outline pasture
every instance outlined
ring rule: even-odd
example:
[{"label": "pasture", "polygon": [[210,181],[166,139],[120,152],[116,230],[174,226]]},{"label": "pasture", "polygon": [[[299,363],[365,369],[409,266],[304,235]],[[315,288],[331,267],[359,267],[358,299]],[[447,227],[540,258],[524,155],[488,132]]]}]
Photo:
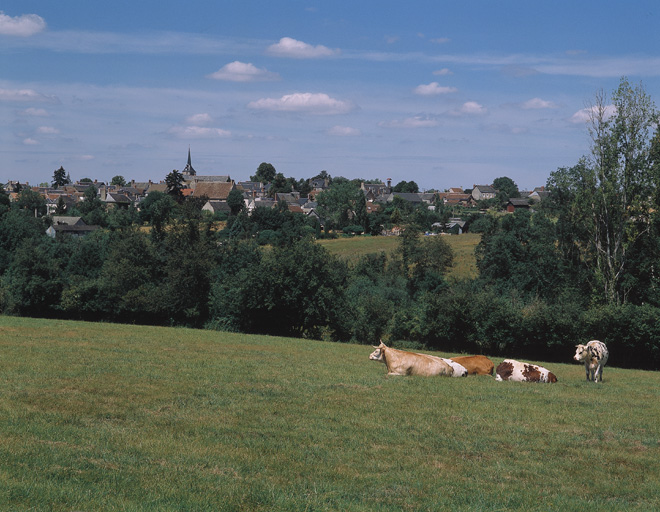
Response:
[{"label": "pasture", "polygon": [[583,366],[569,363],[573,354],[566,354],[566,364],[544,364],[560,378],[558,384],[497,383],[493,377],[446,378],[386,377],[384,364],[367,360],[372,347],[197,330],[0,317],[0,509],[7,510],[238,511],[345,511],[434,510],[472,511],[559,510],[563,511],[660,510],[660,373],[613,368],[614,360],[605,368],[603,384],[586,383]]},{"label": "pasture", "polygon": [[[380,236],[376,237],[363,236],[359,237],[342,237],[334,239],[316,241],[331,253],[350,262],[355,262],[359,257],[371,253],[392,253],[399,245],[399,238],[395,236]],[[462,235],[445,236],[444,239],[454,251],[454,264],[447,276],[455,279],[474,279],[478,274],[474,250],[481,239],[481,234],[466,233]]]}]

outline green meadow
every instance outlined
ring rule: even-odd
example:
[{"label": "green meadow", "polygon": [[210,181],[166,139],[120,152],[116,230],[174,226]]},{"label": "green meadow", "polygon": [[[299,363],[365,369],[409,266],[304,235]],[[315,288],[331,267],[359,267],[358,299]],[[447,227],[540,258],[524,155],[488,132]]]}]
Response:
[{"label": "green meadow", "polygon": [[[384,252],[388,254],[396,250],[399,245],[399,238],[395,236],[380,236],[376,237],[363,236],[359,237],[342,237],[334,239],[316,241],[332,254],[353,263],[366,254]],[[477,277],[477,270],[474,250],[481,239],[481,234],[466,233],[462,235],[445,236],[444,239],[454,251],[454,264],[448,273],[449,278],[462,279],[471,279]]]},{"label": "green meadow", "polygon": [[504,511],[565,511],[660,510],[660,373],[605,367],[603,384],[586,383],[583,367],[570,363],[572,354],[566,354],[566,364],[544,364],[560,378],[556,385],[498,382],[492,377],[445,378],[386,377],[384,364],[367,360],[372,347],[198,330],[0,317],[0,509],[15,511],[397,511],[401,510]]}]

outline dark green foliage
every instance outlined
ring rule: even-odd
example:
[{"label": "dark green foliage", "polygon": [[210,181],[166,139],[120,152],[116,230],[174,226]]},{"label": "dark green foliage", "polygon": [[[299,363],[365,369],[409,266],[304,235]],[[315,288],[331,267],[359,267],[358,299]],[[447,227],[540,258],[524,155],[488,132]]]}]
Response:
[{"label": "dark green foliage", "polygon": [[243,210],[245,206],[243,193],[237,189],[232,189],[228,195],[227,199],[227,203],[231,210],[231,215],[236,215]]},{"label": "dark green foliage", "polygon": [[29,239],[37,240],[44,236],[46,227],[41,219],[37,219],[29,210],[22,210],[12,209],[5,213],[0,219],[0,275],[4,272],[9,265],[14,252],[17,248],[24,240]]},{"label": "dark green foliage", "polygon": [[2,279],[2,285],[4,292],[5,308],[8,313],[30,316],[49,316],[53,314],[54,307],[58,302],[63,285],[61,268],[55,249],[55,242],[46,237],[22,239],[12,256],[12,260]]},{"label": "dark green foliage", "polygon": [[286,202],[282,201],[274,208],[257,207],[249,216],[245,210],[235,217],[229,217],[226,227],[221,234],[221,238],[240,239],[256,237],[261,245],[286,245],[305,237],[314,235],[316,220],[307,218],[299,213],[289,212]]},{"label": "dark green foliage", "polygon": [[252,242],[230,243],[222,249],[219,266],[216,271],[212,286],[210,307],[212,324],[220,328],[245,332],[312,337],[327,335],[340,339],[344,337],[342,323],[345,313],[344,291],[347,275],[346,266],[331,256],[320,246],[310,241],[301,240],[286,248],[277,247],[263,252]]},{"label": "dark green foliage", "polygon": [[138,218],[141,223],[149,223],[152,227],[152,234],[156,240],[160,240],[164,235],[164,229],[170,221],[175,215],[178,205],[172,196],[158,191],[155,191],[148,194],[146,198],[142,201]]},{"label": "dark green foliage", "polygon": [[44,197],[40,194],[26,187],[25,189],[21,190],[14,204],[14,207],[20,209],[25,210],[35,217],[38,216],[40,217],[46,215],[46,203]]},{"label": "dark green foliage", "polygon": [[200,229],[199,223],[195,221],[189,221],[175,226],[169,230],[162,247],[158,252],[165,260],[162,267],[163,271],[163,281],[158,293],[160,300],[160,310],[157,314],[168,322],[180,325],[199,326],[206,322],[210,287],[210,274],[215,265],[213,250],[213,241],[205,231]]},{"label": "dark green foliage", "polygon": [[408,182],[406,181],[401,181],[392,188],[392,192],[407,193],[418,193],[419,189],[418,185],[413,181]]},{"label": "dark green foliage", "polygon": [[397,272],[388,269],[388,260],[385,253],[368,255],[360,259],[351,273],[346,291],[347,305],[350,316],[350,322],[351,338],[357,342],[374,344],[392,329],[397,310],[407,309],[406,305],[410,302],[408,295],[406,279]]},{"label": "dark green foliage", "polygon": [[57,188],[62,187],[71,183],[71,180],[62,165],[60,168],[54,171],[52,183],[53,187]]},{"label": "dark green foliage", "polygon": [[84,200],[77,203],[77,208],[80,212],[83,219],[86,224],[91,225],[107,226],[106,206],[98,195],[98,191],[94,185],[90,185],[84,192]]},{"label": "dark green foliage", "polygon": [[629,367],[654,370],[660,370],[660,321],[660,309],[649,305],[636,306],[629,304],[623,305],[608,305],[591,310],[588,315],[584,314],[582,320],[585,325],[585,329],[590,335],[590,339],[599,339],[607,344],[610,355],[610,364],[623,367]]},{"label": "dark green foliage", "polygon": [[497,222],[494,216],[475,213],[469,216],[464,227],[464,231],[472,233],[488,233],[494,231],[497,226]]},{"label": "dark green foliage", "polygon": [[346,226],[358,224],[364,227],[367,222],[366,211],[366,202],[364,194],[357,184],[346,180],[336,181],[332,188],[326,190],[318,194],[317,199],[319,213],[326,223],[326,228],[342,230]]},{"label": "dark green foliage", "polygon": [[167,186],[167,194],[169,195],[178,203],[182,202],[184,197],[183,194],[183,189],[185,185],[184,180],[183,174],[179,171],[175,169],[165,177],[165,182]]},{"label": "dark green foliage", "polygon": [[348,225],[350,226],[345,226],[342,230],[344,234],[351,235],[358,235],[362,234],[364,230],[362,226],[358,225]]},{"label": "dark green foliage", "polygon": [[561,258],[556,246],[555,225],[541,213],[533,214],[524,210],[517,210],[514,214],[503,217],[500,229],[490,233],[485,233],[477,250],[477,263],[480,273],[480,279],[484,284],[491,285],[503,293],[516,290],[526,296],[553,299],[571,284],[565,281],[565,261]]},{"label": "dark green foliage", "polygon": [[400,238],[401,242],[397,252],[401,259],[403,276],[407,279],[411,296],[426,292],[439,293],[446,285],[444,275],[453,262],[453,254],[451,249],[441,236],[422,237],[415,228],[409,226],[403,232]]},{"label": "dark green foliage", "polygon": [[261,182],[265,184],[270,183],[275,179],[277,172],[274,166],[270,163],[262,162],[258,167],[255,175],[251,176],[250,180],[254,181]]},{"label": "dark green foliage", "polygon": [[507,177],[499,177],[494,180],[492,185],[495,190],[497,190],[501,197],[505,201],[511,198],[520,198],[520,193],[516,184],[511,178]]}]

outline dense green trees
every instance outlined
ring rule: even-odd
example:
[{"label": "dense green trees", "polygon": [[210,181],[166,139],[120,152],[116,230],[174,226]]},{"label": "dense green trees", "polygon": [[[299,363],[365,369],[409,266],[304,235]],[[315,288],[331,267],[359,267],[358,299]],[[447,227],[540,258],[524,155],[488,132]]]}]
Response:
[{"label": "dense green trees", "polygon": [[[579,260],[588,268],[594,289],[602,302],[618,304],[627,302],[634,293],[636,279],[629,279],[636,272],[631,264],[633,255],[638,258],[643,250],[655,245],[655,217],[658,211],[657,155],[658,151],[657,113],[654,104],[641,86],[634,87],[624,78],[613,95],[611,106],[603,93],[597,95],[595,103],[589,108],[592,144],[591,153],[572,168],[562,168],[551,174],[548,184],[562,229],[561,247],[569,260]],[[637,265],[644,264],[637,259]]]},{"label": "dense green trees", "polygon": [[319,213],[326,223],[326,230],[333,229],[340,230],[349,225],[360,225],[366,229],[368,227],[366,213],[366,200],[362,191],[357,185],[349,181],[341,181],[336,183],[330,188],[318,194],[317,199]]}]

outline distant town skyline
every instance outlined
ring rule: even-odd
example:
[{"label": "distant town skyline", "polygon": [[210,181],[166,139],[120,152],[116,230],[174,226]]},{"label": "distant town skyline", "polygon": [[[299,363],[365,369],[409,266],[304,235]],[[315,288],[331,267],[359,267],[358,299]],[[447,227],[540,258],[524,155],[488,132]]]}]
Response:
[{"label": "distant town skyline", "polygon": [[651,0],[606,3],[593,1],[537,3],[514,0],[500,2],[372,1],[213,2],[209,0],[84,3],[71,1],[6,0],[0,8],[0,172],[3,181],[18,180],[37,184],[51,181],[54,170],[63,166],[74,181],[87,177],[108,182],[117,174],[138,181],[161,181],[172,169],[184,170],[190,146],[194,168],[200,175],[229,175],[236,181],[247,181],[262,161],[270,163],[286,177],[309,178],[324,170],[334,177],[416,182],[422,190],[491,183],[496,177],[509,176],[522,190],[544,185],[554,169],[573,165],[590,150],[585,111],[600,89],[609,95],[623,76],[644,87],[653,100],[660,98],[660,49],[657,36],[660,7]]}]

